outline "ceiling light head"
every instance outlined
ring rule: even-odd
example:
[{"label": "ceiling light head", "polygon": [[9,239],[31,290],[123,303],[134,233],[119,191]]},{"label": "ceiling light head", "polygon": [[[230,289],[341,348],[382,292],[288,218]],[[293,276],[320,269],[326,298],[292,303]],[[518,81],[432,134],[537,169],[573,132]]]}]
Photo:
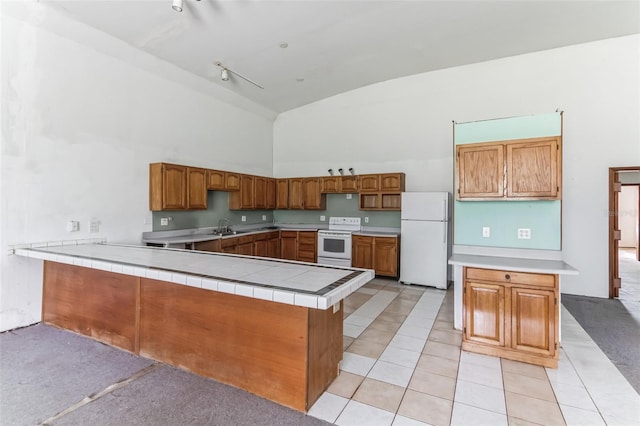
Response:
[{"label": "ceiling light head", "polygon": [[222,68],[221,73],[221,79],[224,81],[228,81],[229,79],[229,73],[227,69],[226,68]]},{"label": "ceiling light head", "polygon": [[172,9],[178,12],[182,12],[183,10],[183,0],[173,0],[172,3]]}]

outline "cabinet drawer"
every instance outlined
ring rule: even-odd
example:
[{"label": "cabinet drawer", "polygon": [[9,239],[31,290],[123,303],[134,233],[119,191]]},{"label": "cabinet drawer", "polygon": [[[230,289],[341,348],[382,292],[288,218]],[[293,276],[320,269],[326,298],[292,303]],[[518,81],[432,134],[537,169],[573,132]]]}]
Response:
[{"label": "cabinet drawer", "polygon": [[284,238],[297,238],[298,232],[296,231],[281,231],[281,237]]},{"label": "cabinet drawer", "polygon": [[269,233],[259,233],[253,235],[253,241],[260,241],[265,240],[269,238]]},{"label": "cabinet drawer", "polygon": [[237,237],[237,241],[239,245],[251,243],[254,241],[254,236],[252,235],[245,235],[247,236],[243,236]]},{"label": "cabinet drawer", "polygon": [[238,238],[236,237],[232,237],[234,238],[225,238],[221,239],[220,244],[222,249],[230,247],[235,246],[238,244]]},{"label": "cabinet drawer", "polygon": [[314,245],[314,247],[316,243],[316,239],[314,235],[310,236],[302,234],[300,234],[299,237],[299,244],[302,245]]},{"label": "cabinet drawer", "polygon": [[555,275],[549,274],[540,274],[520,272],[515,272],[500,270],[496,270],[472,268],[466,268],[466,279],[471,280],[478,280],[505,283],[510,283],[528,285],[550,287],[554,287],[556,283]]}]

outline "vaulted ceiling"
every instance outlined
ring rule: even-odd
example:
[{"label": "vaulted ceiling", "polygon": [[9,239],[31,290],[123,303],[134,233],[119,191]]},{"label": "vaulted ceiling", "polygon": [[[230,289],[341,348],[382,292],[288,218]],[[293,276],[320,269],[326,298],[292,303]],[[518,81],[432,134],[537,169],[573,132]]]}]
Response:
[{"label": "vaulted ceiling", "polygon": [[[173,11],[171,0],[134,0],[76,1],[39,0],[60,9],[74,19],[83,22],[209,81],[227,88],[275,112],[281,112],[366,85],[414,74],[640,32],[640,1],[524,1],[477,1],[315,0],[256,1],[236,0],[184,0],[183,12]],[[265,88],[258,88],[232,72],[228,81],[222,81],[216,61]]]}]

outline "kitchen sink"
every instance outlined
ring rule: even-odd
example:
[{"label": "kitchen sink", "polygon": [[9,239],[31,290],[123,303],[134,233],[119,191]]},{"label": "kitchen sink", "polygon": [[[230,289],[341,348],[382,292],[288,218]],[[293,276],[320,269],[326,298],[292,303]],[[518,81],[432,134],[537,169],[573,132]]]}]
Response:
[{"label": "kitchen sink", "polygon": [[212,235],[221,236],[227,236],[244,234],[252,231],[229,231],[219,232],[214,230],[212,233]]}]

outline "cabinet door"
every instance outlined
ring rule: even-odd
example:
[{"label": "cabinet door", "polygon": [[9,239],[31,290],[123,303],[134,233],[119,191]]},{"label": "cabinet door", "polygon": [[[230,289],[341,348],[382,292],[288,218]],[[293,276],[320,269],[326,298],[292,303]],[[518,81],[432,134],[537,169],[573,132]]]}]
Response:
[{"label": "cabinet door", "polygon": [[321,194],[321,178],[303,178],[303,205],[304,209],[313,210],[324,210],[326,203],[326,196],[323,194]]},{"label": "cabinet door", "polygon": [[298,234],[297,260],[301,261],[310,262],[316,262],[317,244],[317,235],[316,231],[299,231]]},{"label": "cabinet door", "polygon": [[352,238],[352,265],[353,267],[373,269],[373,244],[374,242],[373,237],[354,235]]},{"label": "cabinet door", "polygon": [[193,245],[195,250],[212,252],[219,252],[221,251],[220,244],[220,239],[216,239],[216,240],[197,242]]},{"label": "cabinet door", "polygon": [[266,209],[272,210],[276,208],[276,180],[273,178],[267,178],[266,185]]},{"label": "cabinet door", "polygon": [[267,240],[260,240],[254,242],[253,251],[253,255],[256,256],[263,257],[267,257]]},{"label": "cabinet door", "polygon": [[505,301],[504,297],[505,287],[501,285],[488,284],[469,281],[465,281],[464,304],[465,325],[464,336],[465,340],[478,342],[494,346],[505,347]]},{"label": "cabinet door", "polygon": [[267,178],[259,176],[253,176],[254,184],[254,197],[253,208],[258,209],[266,209],[267,203]]},{"label": "cabinet door", "polygon": [[380,191],[380,174],[368,174],[366,175],[359,175],[359,192],[376,192]]},{"label": "cabinet door", "polygon": [[341,183],[340,176],[331,176],[329,177],[325,177],[321,178],[321,193],[340,193]]},{"label": "cabinet door", "polygon": [[276,179],[276,209],[289,209],[289,204],[288,200],[289,198],[289,179]]},{"label": "cabinet door", "polygon": [[387,174],[382,174],[380,177],[380,185],[381,191],[390,192],[400,192],[404,191],[404,173],[389,173]]},{"label": "cabinet door", "polygon": [[281,237],[277,236],[271,238],[267,240],[267,257],[274,258],[279,258],[280,256],[280,238]]},{"label": "cabinet door", "polygon": [[555,291],[548,290],[514,287],[511,291],[511,347],[515,350],[549,356],[555,356],[556,347],[556,322],[555,313],[557,309]]},{"label": "cabinet door", "polygon": [[560,155],[559,142],[557,138],[534,142],[516,143],[506,144],[507,166],[507,197],[546,198],[556,199],[559,195],[559,164],[558,159]]},{"label": "cabinet door", "polygon": [[290,178],[288,184],[288,209],[304,209],[303,194],[303,178]]},{"label": "cabinet door", "polygon": [[500,198],[504,197],[504,149],[502,144],[469,144],[456,146],[457,154],[457,160],[456,164],[458,179],[458,185],[457,198]]},{"label": "cabinet door", "polygon": [[281,231],[281,237],[280,241],[281,251],[281,258],[291,260],[297,260],[297,248],[298,244],[297,239],[297,231]]},{"label": "cabinet door", "polygon": [[340,192],[345,193],[358,193],[358,178],[357,174],[352,176],[342,176],[341,181]]},{"label": "cabinet door", "polygon": [[225,172],[217,170],[208,170],[207,175],[208,176],[207,181],[207,189],[212,190],[226,190],[225,181]]},{"label": "cabinet door", "polygon": [[188,167],[187,172],[188,180],[187,205],[189,209],[207,209],[207,173],[206,169]]},{"label": "cabinet door", "polygon": [[239,244],[237,247],[237,254],[243,255],[247,255],[252,256],[253,254],[253,243],[251,242],[249,243]]},{"label": "cabinet door", "polygon": [[187,209],[187,168],[183,166],[168,164],[162,164],[162,210],[170,210]]},{"label": "cabinet door", "polygon": [[376,274],[385,276],[396,277],[398,274],[398,249],[397,238],[385,237],[375,237],[374,242],[374,266]]},{"label": "cabinet door", "polygon": [[239,191],[240,189],[240,177],[239,173],[225,172],[225,189],[229,191]]}]

